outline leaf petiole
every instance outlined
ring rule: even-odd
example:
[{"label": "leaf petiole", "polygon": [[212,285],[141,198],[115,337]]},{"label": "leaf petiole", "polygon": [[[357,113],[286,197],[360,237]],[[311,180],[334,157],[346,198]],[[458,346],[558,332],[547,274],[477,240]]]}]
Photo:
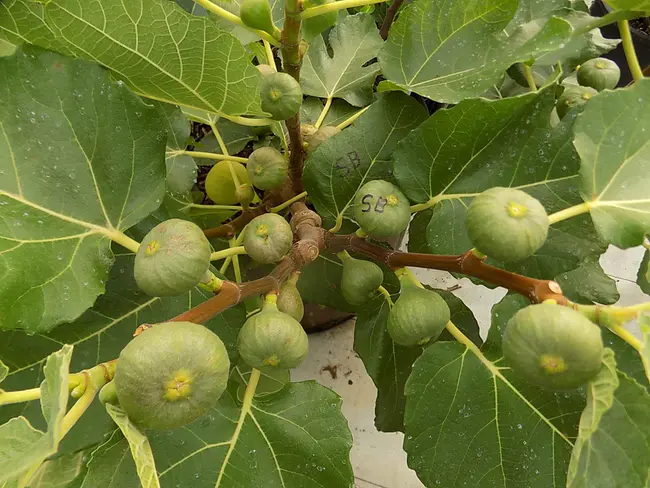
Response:
[{"label": "leaf petiole", "polygon": [[176,151],[171,151],[167,152],[167,157],[172,157],[178,155],[188,155],[193,157],[200,158],[219,160],[230,160],[239,162],[243,164],[247,163],[248,159],[243,157],[233,156],[226,154],[220,154],[208,152],[195,151],[189,150],[180,150]]},{"label": "leaf petiole", "polygon": [[531,67],[524,63],[523,62],[524,75],[527,82],[531,91],[533,92],[537,92],[538,91],[537,86],[535,82],[533,73]]},{"label": "leaf petiole", "polygon": [[584,202],[549,215],[549,223],[552,224],[580,215],[586,213],[590,211],[590,205],[588,202]]},{"label": "leaf petiole", "polygon": [[8,391],[0,390],[0,405],[5,405],[26,402],[40,399],[41,393],[40,388],[34,388],[30,389],[17,391]]},{"label": "leaf petiole", "polygon": [[386,2],[387,0],[341,0],[327,4],[309,8],[305,10],[301,13],[301,18],[305,19],[344,9]]},{"label": "leaf petiole", "polygon": [[305,191],[275,207],[270,208],[268,212],[275,213],[279,212],[287,208],[292,204],[302,199],[307,197],[308,193]]},{"label": "leaf petiole", "polygon": [[338,125],[337,124],[337,129],[342,130],[349,126],[350,125],[360,117],[364,112],[370,108],[370,104],[358,111],[350,117]]},{"label": "leaf petiole", "polygon": [[246,26],[242,21],[240,17],[220,7],[209,0],[194,0],[195,2],[203,7],[210,12],[236,25],[244,28],[254,33],[264,40],[275,46],[280,46],[279,42],[272,36],[266,32]]},{"label": "leaf petiole", "polygon": [[327,99],[325,104],[318,119],[314,125],[316,129],[320,128],[331,106],[333,98],[329,97]]},{"label": "leaf petiole", "polygon": [[643,79],[644,75],[639,63],[634,46],[631,35],[629,24],[628,20],[620,20],[617,22],[622,42],[623,48],[630,71],[635,82]]}]

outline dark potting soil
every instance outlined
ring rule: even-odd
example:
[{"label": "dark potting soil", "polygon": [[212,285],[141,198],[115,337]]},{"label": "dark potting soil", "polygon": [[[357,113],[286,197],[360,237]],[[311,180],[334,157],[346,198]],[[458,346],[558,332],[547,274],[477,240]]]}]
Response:
[{"label": "dark potting soil", "polygon": [[630,26],[635,29],[649,36],[650,36],[650,17],[646,17],[644,18],[640,18],[629,21]]}]

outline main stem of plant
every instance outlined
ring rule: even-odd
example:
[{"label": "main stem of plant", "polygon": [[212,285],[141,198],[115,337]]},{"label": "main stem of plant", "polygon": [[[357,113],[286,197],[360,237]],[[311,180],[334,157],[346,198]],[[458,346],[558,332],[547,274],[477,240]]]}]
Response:
[{"label": "main stem of plant", "polygon": [[[301,39],[300,35],[301,25],[301,0],[285,0],[285,17],[281,40],[282,47],[283,71],[292,76],[296,81],[300,82],[300,72],[302,61]],[[290,152],[289,165],[289,174],[294,195],[300,193],[304,190],[302,183],[302,177],[305,153],[303,147],[300,123],[300,110],[295,115],[285,121],[289,136],[289,148]]]}]

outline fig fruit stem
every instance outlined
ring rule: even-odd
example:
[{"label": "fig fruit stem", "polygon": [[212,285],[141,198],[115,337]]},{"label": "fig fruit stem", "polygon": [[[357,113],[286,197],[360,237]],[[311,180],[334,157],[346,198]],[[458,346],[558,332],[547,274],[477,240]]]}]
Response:
[{"label": "fig fruit stem", "polygon": [[176,150],[174,151],[169,151],[165,154],[169,157],[180,155],[188,155],[197,158],[201,158],[219,160],[230,160],[239,162],[245,165],[248,161],[248,159],[243,157],[231,156],[227,154],[220,154],[208,152],[195,151],[189,150]]},{"label": "fig fruit stem", "polygon": [[393,306],[393,302],[390,294],[386,288],[380,285],[377,289],[384,297],[387,302],[388,302],[390,308]]},{"label": "fig fruit stem", "polygon": [[22,390],[16,391],[8,391],[0,390],[0,405],[5,405],[26,402],[40,399],[41,393],[40,388],[33,388],[31,389]]},{"label": "fig fruit stem", "polygon": [[[232,260],[233,269],[235,276],[235,280],[237,284],[241,284],[242,280],[241,270],[238,257],[239,253],[231,254]],[[237,238],[234,237],[229,240],[230,249],[236,249],[240,247],[243,248],[243,246],[237,246]]]},{"label": "fig fruit stem", "polygon": [[307,197],[308,193],[304,191],[290,199],[277,206],[270,208],[269,212],[273,213],[277,213],[287,208],[294,203],[303,199]]},{"label": "fig fruit stem", "polygon": [[208,11],[236,25],[244,28],[254,33],[264,40],[275,46],[279,45],[277,40],[273,36],[266,32],[246,26],[242,21],[240,17],[218,6],[209,0],[195,0],[195,2],[203,7]]},{"label": "fig fruit stem", "polygon": [[[229,157],[229,153],[226,145],[219,131],[216,126],[215,122],[211,121],[210,126],[215,137],[223,154],[226,156],[228,160],[233,160]],[[231,172],[233,171],[232,169]]]},{"label": "fig fruit stem", "polygon": [[370,104],[358,111],[347,119],[342,122],[338,125],[336,127],[339,131],[344,129],[356,121],[364,112],[370,108]]},{"label": "fig fruit stem", "polygon": [[314,126],[316,129],[320,128],[320,127],[324,121],[328,113],[332,103],[333,99],[332,97],[328,97],[319,117],[315,123]]},{"label": "fig fruit stem", "polygon": [[523,62],[524,75],[529,87],[532,92],[537,92],[538,90],[534,79],[534,75],[532,71],[531,67],[524,63]]},{"label": "fig fruit stem", "polygon": [[267,64],[271,66],[277,72],[277,68],[272,50],[270,43],[266,40],[263,40],[263,44],[265,51],[265,52],[267,59]]},{"label": "fig fruit stem", "polygon": [[643,79],[644,75],[638,60],[632,39],[628,20],[619,20],[617,24],[621,37],[623,48],[630,71],[635,82]]},{"label": "fig fruit stem", "polygon": [[341,0],[327,4],[309,8],[303,11],[301,15],[301,19],[305,19],[344,9],[386,2],[388,0]]},{"label": "fig fruit stem", "polygon": [[122,232],[118,230],[114,229],[109,232],[106,235],[113,241],[132,252],[135,253],[137,252],[140,245],[139,243]]},{"label": "fig fruit stem", "polygon": [[549,215],[549,223],[552,224],[586,213],[590,211],[590,205],[588,202],[584,202]]},{"label": "fig fruit stem", "polygon": [[[219,251],[212,252],[210,256],[210,261],[214,261],[224,259],[229,256],[240,255],[246,253],[244,246],[240,246],[234,245],[235,246]],[[237,244],[234,241],[233,244]]]},{"label": "fig fruit stem", "polygon": [[92,403],[99,390],[107,383],[113,379],[115,370],[116,360],[105,363],[101,363],[91,368],[80,373],[83,377],[83,381],[81,385],[83,392],[81,396],[66,414],[62,422],[61,429],[61,438],[65,436],[81,417]]}]

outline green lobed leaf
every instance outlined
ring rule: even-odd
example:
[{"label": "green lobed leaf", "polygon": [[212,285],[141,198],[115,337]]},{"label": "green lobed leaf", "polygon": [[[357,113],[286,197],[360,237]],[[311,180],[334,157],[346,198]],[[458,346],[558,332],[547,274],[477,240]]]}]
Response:
[{"label": "green lobed leaf", "polygon": [[[48,355],[67,343],[75,346],[71,364],[71,371],[79,371],[118,357],[121,350],[130,340],[136,328],[143,323],[156,323],[166,321],[204,301],[212,295],[198,288],[178,297],[155,298],[147,296],[138,289],[133,277],[133,254],[118,255],[107,285],[106,294],[99,297],[95,305],[78,319],[47,334],[27,335],[20,331],[0,332],[0,358],[11,370],[2,385],[6,390],[14,390],[38,387],[43,378],[42,367]],[[60,452],[74,452],[105,440],[104,436],[114,430],[114,425],[99,402],[94,402],[88,411],[64,438]],[[219,335],[227,348],[232,361],[237,361],[236,342],[239,329],[245,320],[245,311],[243,305],[225,311],[203,324]],[[33,425],[40,428],[44,425],[40,409],[33,403],[11,405],[0,408],[0,422],[19,415],[27,417]]]},{"label": "green lobed leaf", "polygon": [[159,488],[160,485],[150,444],[148,439],[128,417],[122,408],[118,406],[107,403],[104,406],[113,420],[119,427],[124,437],[128,443],[138,476],[142,488]]},{"label": "green lobed leaf", "polygon": [[179,107],[161,102],[151,101],[163,120],[167,135],[165,162],[166,164],[166,175],[167,191],[173,194],[187,194],[192,188],[197,177],[197,168],[196,164],[191,156],[184,154],[175,154],[175,151],[185,151],[190,134],[190,125]]},{"label": "green lobed leaf", "polygon": [[574,145],[581,158],[580,178],[583,200],[588,203],[593,221],[600,236],[608,242],[622,248],[627,248],[640,245],[650,229],[650,197],[647,190],[650,171],[650,80],[644,79],[635,83],[630,87],[613,91],[606,91],[591,99],[577,118],[574,127]]},{"label": "green lobed leaf", "polygon": [[60,47],[55,38],[55,34],[52,28],[47,25],[45,21],[45,3],[37,2],[30,0],[3,0],[0,4],[0,39],[15,45],[19,45],[26,42],[40,46],[47,49],[55,50]]},{"label": "green lobed leaf", "polygon": [[303,60],[300,83],[304,94],[324,98],[343,98],[353,106],[366,106],[372,101],[372,89],[375,78],[379,72],[379,65],[376,63],[364,66],[376,56],[383,43],[372,16],[360,13],[346,17],[329,32],[329,47],[334,55],[330,56],[326,43],[322,36],[317,36],[312,42]]},{"label": "green lobed leaf", "polygon": [[650,382],[650,316],[646,314],[642,314],[638,319],[641,335],[641,339],[642,347],[640,352],[639,352],[641,360],[643,364],[646,377]]},{"label": "green lobed leaf", "polygon": [[[256,397],[264,396],[276,393],[283,389],[286,385],[290,383],[290,370],[269,367],[260,370],[260,377],[255,392]],[[234,368],[231,377],[235,381],[239,384],[237,391],[237,398],[239,402],[243,401],[247,385],[253,369],[242,360],[240,360],[239,364]]]},{"label": "green lobed leaf", "polygon": [[41,387],[41,402],[44,415],[47,420],[47,429],[44,433],[33,428],[29,421],[24,416],[12,418],[0,427],[0,462],[0,484],[19,476],[32,469],[36,470],[46,458],[56,453],[63,433],[62,424],[66,412],[69,392],[68,383],[69,365],[73,350],[72,346],[66,345],[58,351],[53,353],[48,356],[43,369],[45,379]]},{"label": "green lobed leaf", "polygon": [[29,483],[29,488],[66,488],[79,475],[82,469],[84,460],[84,452],[80,452],[62,456],[46,461],[33,476]]},{"label": "green lobed leaf", "polygon": [[626,10],[641,11],[650,12],[650,0],[607,0],[607,5],[615,9],[620,10]]},{"label": "green lobed leaf", "polygon": [[366,182],[375,179],[392,179],[392,166],[390,156],[398,142],[425,119],[427,110],[415,100],[401,93],[392,93],[384,96],[359,117],[352,126],[321,144],[317,149],[306,161],[304,175],[304,185],[310,196],[310,199],[328,226],[335,221],[340,222],[352,203],[356,191]]},{"label": "green lobed leaf", "polygon": [[645,294],[650,294],[650,250],[646,249],[644,253],[643,258],[637,273],[637,279],[636,281],[638,285]]},{"label": "green lobed leaf", "polygon": [[459,343],[439,342],[427,348],[413,366],[413,372],[406,384],[405,443],[409,464],[426,486],[471,486],[547,488],[551,486],[562,486],[570,455],[578,414],[582,410],[583,398],[580,392],[553,393],[518,382],[507,371],[499,369],[477,349],[470,349]]},{"label": "green lobed leaf", "polygon": [[89,307],[104,290],[104,282],[113,260],[109,242],[158,207],[164,192],[164,133],[159,116],[121,83],[112,83],[107,72],[95,64],[77,60],[30,46],[24,46],[12,57],[0,58],[0,127],[4,137],[0,138],[0,249],[2,254],[0,292],[0,329],[22,328],[31,333],[46,331],[63,322],[74,320]]},{"label": "green lobed leaf", "polygon": [[389,38],[382,48],[378,57],[383,74],[394,85],[440,102],[456,103],[464,99],[479,96],[495,84],[510,65],[526,61],[561,47],[571,37],[572,27],[567,21],[553,17],[542,25],[532,25],[533,35],[526,31],[526,38],[513,41],[503,31],[513,18],[518,8],[518,0],[499,0],[487,2],[476,2],[472,0],[461,0],[453,2],[441,2],[434,0],[416,0],[403,9],[398,19],[391,27]]},{"label": "green lobed leaf", "polygon": [[[354,349],[362,360],[378,391],[375,407],[375,424],[378,430],[385,432],[404,431],[404,411],[405,405],[404,388],[414,362],[422,353],[423,347],[404,347],[393,342],[386,329],[389,307],[383,296],[377,296],[358,312],[355,327]],[[477,344],[481,344],[478,325],[472,313],[459,298],[448,291],[433,289],[444,298],[450,308],[452,320]],[[453,340],[445,330],[438,341]]]},{"label": "green lobed leaf", "polygon": [[567,488],[609,488],[615,486],[623,486],[627,488],[647,487],[650,480],[650,424],[646,421],[650,415],[650,394],[642,387],[624,374],[617,373],[614,353],[607,349],[603,359],[603,366],[598,376],[588,386],[587,405],[580,419],[579,434],[575,442],[568,473]]},{"label": "green lobed leaf", "polygon": [[616,281],[606,274],[601,267],[596,257],[588,257],[575,269],[556,276],[554,279],[560,286],[565,296],[570,300],[576,303],[597,303],[605,305],[610,305],[615,303],[619,300],[620,296],[616,286]]},{"label": "green lobed leaf", "polygon": [[[252,404],[242,407],[232,387],[222,396],[216,409],[186,427],[165,432],[151,432],[150,439],[162,486],[190,486],[200,488],[283,486],[287,488],[313,486],[350,487],[354,484],[348,456],[352,441],[346,421],[340,411],[341,400],[337,395],[312,381],[291,384],[277,393],[253,398]],[[105,487],[134,486],[137,482],[135,468],[130,460],[119,462],[128,448],[120,437],[116,435],[93,453],[89,472],[82,487],[99,486]]]},{"label": "green lobed leaf", "polygon": [[[554,128],[550,126],[550,115],[554,105],[554,89],[550,87],[539,92],[501,100],[472,99],[464,101],[451,109],[438,111],[401,141],[394,153],[394,173],[400,187],[413,202],[434,204],[432,209],[417,214],[411,224],[409,251],[439,254],[459,254],[473,248],[464,225],[466,210],[474,196],[494,186],[516,187],[538,198],[549,214],[580,202],[578,169],[579,159],[571,144],[573,116],[568,116]],[[585,215],[552,225],[544,246],[529,258],[515,263],[498,264],[506,269],[536,278],[553,279],[581,266],[586,259],[593,259],[592,272],[597,280],[606,280],[595,260],[607,248],[597,237],[590,219]],[[591,294],[606,303],[612,293],[610,288],[593,287]],[[581,294],[579,282],[566,280],[567,292],[573,296]],[[568,290],[572,284],[576,290]]]},{"label": "green lobed leaf", "polygon": [[0,14],[5,38],[22,40],[64,53],[95,61],[109,68],[135,91],[150,98],[195,108],[234,115],[247,114],[262,114],[258,93],[259,73],[248,61],[244,49],[236,38],[218,27],[210,19],[190,15],[174,2],[163,0],[142,0],[126,4],[116,0],[94,0],[87,2],[72,0],[54,0],[46,3],[44,16],[47,27],[56,38],[49,37],[41,25],[43,14],[41,10],[34,8],[39,15],[24,21],[25,5],[23,0],[10,3]]}]

